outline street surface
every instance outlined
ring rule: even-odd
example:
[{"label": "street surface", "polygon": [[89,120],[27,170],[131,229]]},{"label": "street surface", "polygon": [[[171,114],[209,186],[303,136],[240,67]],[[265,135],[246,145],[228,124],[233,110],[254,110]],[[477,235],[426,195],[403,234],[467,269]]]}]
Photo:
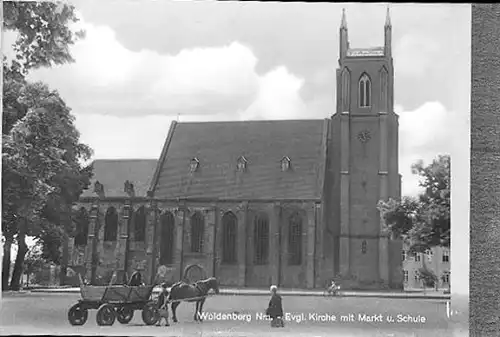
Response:
[{"label": "street surface", "polygon": [[[98,327],[96,321],[96,310],[90,310],[88,320],[84,326],[72,327],[67,320],[68,309],[80,299],[79,294],[49,293],[3,293],[0,311],[0,334],[72,334],[87,335],[92,334],[111,335],[212,336],[261,336],[265,335],[296,336],[334,336],[454,336],[448,329],[448,321],[446,311],[446,300],[407,299],[350,298],[291,296],[283,296],[284,309],[287,314],[284,328],[271,328],[269,322],[259,319],[260,314],[265,310],[268,300],[266,296],[214,296],[207,299],[204,308],[206,315],[203,323],[193,322],[194,304],[183,303],[177,308],[178,323],[171,323],[170,327],[145,326],[142,321],[140,311],[136,311],[132,322],[126,325],[116,322],[112,327]],[[386,322],[389,316],[394,317],[394,322]]]}]

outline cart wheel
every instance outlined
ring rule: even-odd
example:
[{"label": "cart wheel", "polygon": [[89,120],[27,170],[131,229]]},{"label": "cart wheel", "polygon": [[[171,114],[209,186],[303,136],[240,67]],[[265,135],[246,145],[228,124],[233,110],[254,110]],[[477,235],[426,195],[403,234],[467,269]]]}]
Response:
[{"label": "cart wheel", "polygon": [[127,307],[121,307],[116,310],[117,315],[117,319],[121,324],[125,324],[129,323],[132,319],[135,311]]},{"label": "cart wheel", "polygon": [[116,317],[115,311],[112,305],[108,304],[105,304],[101,305],[97,312],[96,319],[98,325],[101,326],[109,326],[113,325],[114,321],[115,321]]},{"label": "cart wheel", "polygon": [[147,325],[153,325],[157,323],[160,317],[159,318],[159,313],[154,303],[149,303],[144,306],[144,307],[142,311],[142,316],[143,322]]},{"label": "cart wheel", "polygon": [[86,323],[88,316],[88,310],[82,307],[81,303],[77,303],[70,308],[68,312],[68,319],[71,325],[76,326],[84,325]]}]

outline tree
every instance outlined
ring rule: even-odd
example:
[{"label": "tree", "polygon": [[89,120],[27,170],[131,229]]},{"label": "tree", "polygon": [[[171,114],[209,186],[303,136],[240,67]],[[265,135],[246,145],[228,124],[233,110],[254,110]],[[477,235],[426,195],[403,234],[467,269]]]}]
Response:
[{"label": "tree", "polygon": [[412,166],[413,173],[419,175],[423,178],[420,185],[425,188],[424,193],[420,195],[420,200],[424,206],[424,214],[427,220],[426,225],[420,232],[420,240],[430,246],[442,246],[449,247],[450,243],[450,163],[450,157],[447,155],[439,155],[430,165],[426,166],[420,161]]},{"label": "tree", "polygon": [[25,236],[30,234],[30,229],[28,224],[37,222],[37,217],[38,213],[42,207],[47,194],[51,192],[51,187],[41,179],[29,164],[30,154],[34,148],[22,141],[21,136],[23,130],[21,125],[18,129],[14,127],[11,135],[3,136],[2,171],[2,209],[3,223],[2,230],[6,243],[4,247],[4,263],[2,273],[2,285],[3,289],[7,288],[8,279],[10,267],[10,250],[16,235],[19,248],[16,261],[17,268],[14,269],[13,278],[16,277],[20,279],[22,272],[22,257],[26,252]]},{"label": "tree", "polygon": [[[92,150],[87,146],[79,142],[79,134],[74,125],[74,117],[70,114],[70,110],[56,91],[52,91],[42,83],[27,83],[26,90],[33,99],[30,104],[30,108],[25,116],[15,124],[9,134],[4,136],[3,161],[4,173],[7,179],[3,179],[3,189],[9,193],[4,195],[4,201],[9,208],[15,209],[16,219],[11,225],[16,233],[19,248],[11,283],[11,289],[18,289],[22,271],[22,265],[27,249],[25,241],[26,235],[39,236],[43,227],[39,224],[44,220],[53,221],[58,220],[56,224],[64,224],[68,222],[65,217],[67,213],[61,212],[68,203],[76,201],[83,189],[87,187],[90,181],[90,170],[82,167],[81,162],[90,158]],[[48,208],[53,210],[53,217],[48,219],[45,212]]]},{"label": "tree", "polygon": [[25,257],[24,262],[24,272],[27,276],[26,283],[27,288],[29,285],[30,275],[42,269],[44,264],[44,261],[41,255],[40,245],[36,244],[35,246],[31,247]]},{"label": "tree", "polygon": [[424,267],[419,269],[418,272],[419,279],[423,282],[424,289],[427,288],[432,288],[437,287],[438,278],[434,273],[434,272]]},{"label": "tree", "polygon": [[42,258],[48,262],[51,262],[57,265],[61,265],[61,246],[64,240],[64,236],[63,229],[57,224],[52,223],[44,219],[40,225],[40,233],[37,237],[39,238],[41,245],[41,252]]},{"label": "tree", "polygon": [[26,76],[30,70],[74,61],[68,47],[84,36],[84,31],[73,31],[69,25],[77,21],[73,5],[49,2],[3,2],[3,30],[17,32],[17,39],[13,46],[15,56],[13,60],[3,59],[3,115],[3,125],[2,212],[3,221],[2,234],[5,242],[4,247],[2,275],[2,289],[7,289],[8,285],[11,260],[10,254],[11,246],[16,243],[16,236],[21,233],[15,271],[16,278],[20,278],[25,253],[24,240],[28,225],[37,221],[38,215],[53,187],[45,181],[43,176],[37,176],[35,172],[23,168],[23,163],[27,159],[18,156],[28,154],[28,147],[22,152],[20,146],[16,148],[14,136],[21,136],[22,125],[11,135],[14,126],[30,112],[38,108],[37,103],[45,100],[35,96],[38,94],[37,85],[29,84],[26,80]]},{"label": "tree", "polygon": [[70,24],[78,21],[74,6],[61,2],[36,2],[4,1],[3,6],[3,12],[4,18],[3,29],[7,31],[14,31],[19,35],[13,46],[15,57],[10,67],[12,72],[25,75],[32,69],[74,62],[68,47],[73,44],[79,39],[84,37],[85,31],[75,31],[70,28]]},{"label": "tree", "polygon": [[15,55],[13,60],[8,60],[4,56],[3,61],[3,134],[7,134],[15,123],[25,115],[29,107],[28,103],[18,99],[21,90],[26,84],[26,76],[31,69],[74,62],[68,47],[84,37],[86,33],[82,30],[74,31],[70,28],[71,23],[76,23],[78,19],[75,14],[74,6],[62,3],[48,2],[36,2],[4,1],[3,6],[3,30],[17,32],[17,38],[12,48]]},{"label": "tree", "polygon": [[418,198],[404,197],[400,201],[391,199],[387,201],[380,201],[378,207],[383,218],[388,232],[397,237],[401,237],[404,241],[410,245],[410,253],[415,252],[422,253],[431,248],[437,246],[449,247],[450,240],[450,156],[439,156],[427,167],[421,160],[412,166],[412,172],[421,176],[420,186],[424,188],[424,192],[420,194]]}]

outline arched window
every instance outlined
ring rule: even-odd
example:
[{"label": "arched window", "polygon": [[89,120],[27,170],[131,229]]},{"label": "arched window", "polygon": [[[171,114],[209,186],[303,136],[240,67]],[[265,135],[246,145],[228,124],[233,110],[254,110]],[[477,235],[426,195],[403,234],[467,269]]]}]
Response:
[{"label": "arched window", "polygon": [[371,105],[371,83],[370,79],[366,73],[364,73],[361,77],[359,81],[359,106],[362,107],[370,107]]},{"label": "arched window", "polygon": [[160,264],[162,265],[173,264],[174,241],[175,219],[172,213],[167,211],[162,214],[160,218],[161,230],[160,256]]},{"label": "arched window", "polygon": [[231,212],[226,212],[222,218],[222,232],[223,241],[222,254],[222,264],[233,264],[237,262],[237,250],[236,246],[237,238],[237,219],[235,215]]},{"label": "arched window", "polygon": [[75,245],[79,246],[83,246],[87,244],[88,233],[89,225],[89,217],[87,212],[85,208],[81,207],[76,216],[75,223],[76,221],[77,234],[74,241]]},{"label": "arched window", "polygon": [[204,227],[204,219],[202,213],[196,212],[191,218],[191,252],[198,253],[202,253],[203,249]]},{"label": "arched window", "polygon": [[302,261],[302,219],[298,213],[296,213],[291,216],[289,220],[288,243],[289,265],[301,265]]},{"label": "arched window", "polygon": [[364,240],[362,243],[362,248],[361,246],[362,254],[366,254],[367,250],[367,242]]},{"label": "arched window", "polygon": [[386,112],[388,112],[388,73],[385,67],[382,67],[381,71],[380,72],[380,84],[381,88],[380,89],[380,107],[381,111]]},{"label": "arched window", "polygon": [[116,241],[117,237],[118,221],[118,216],[117,212],[115,208],[111,206],[107,210],[105,217],[104,239],[104,241]]},{"label": "arched window", "polygon": [[146,211],[144,206],[142,206],[135,212],[134,225],[134,237],[135,241],[145,241],[146,231]]},{"label": "arched window", "polygon": [[254,264],[259,265],[268,264],[269,248],[269,222],[268,218],[266,214],[261,214],[255,218],[254,225]]},{"label": "arched window", "polygon": [[350,87],[351,81],[349,69],[345,68],[342,72],[342,112],[349,112],[350,108],[350,97],[351,99],[350,91]]}]

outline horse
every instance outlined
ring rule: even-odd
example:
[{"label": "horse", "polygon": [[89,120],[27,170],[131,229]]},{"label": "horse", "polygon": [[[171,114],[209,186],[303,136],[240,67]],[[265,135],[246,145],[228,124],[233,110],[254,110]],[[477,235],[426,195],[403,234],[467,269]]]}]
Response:
[{"label": "horse", "polygon": [[171,287],[170,292],[169,301],[171,301],[172,318],[173,322],[177,323],[176,310],[182,299],[186,302],[196,302],[196,310],[194,316],[194,321],[202,321],[201,314],[206,297],[211,289],[217,294],[219,294],[219,288],[217,279],[214,276],[207,279],[198,281],[192,284],[189,284],[183,281],[177,282]]}]

